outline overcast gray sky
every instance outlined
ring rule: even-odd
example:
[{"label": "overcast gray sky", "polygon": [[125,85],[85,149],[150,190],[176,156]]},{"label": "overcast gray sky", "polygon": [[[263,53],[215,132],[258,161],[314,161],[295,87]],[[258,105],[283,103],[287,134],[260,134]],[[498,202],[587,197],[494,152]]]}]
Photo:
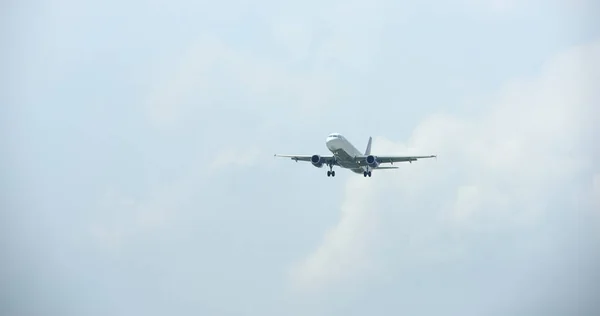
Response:
[{"label": "overcast gray sky", "polygon": [[[597,315],[600,272],[600,151],[598,119],[600,115],[600,5],[595,1],[552,1],[468,0],[427,2],[382,0],[362,1],[134,1],[8,1],[2,5],[0,181],[0,314],[10,315]],[[401,165],[399,170],[374,173],[370,179],[340,169],[334,179],[309,164],[274,158],[273,154],[327,154],[324,140],[330,132],[341,132],[361,150],[372,135],[374,154],[437,154],[439,158]]]}]

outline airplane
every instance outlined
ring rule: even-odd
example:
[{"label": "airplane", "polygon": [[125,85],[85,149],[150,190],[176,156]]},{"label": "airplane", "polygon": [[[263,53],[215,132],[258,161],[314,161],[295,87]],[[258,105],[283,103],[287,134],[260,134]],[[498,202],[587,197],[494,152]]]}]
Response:
[{"label": "airplane", "polygon": [[385,166],[380,166],[382,163],[407,162],[411,163],[419,159],[437,157],[436,155],[422,156],[377,156],[371,154],[371,149],[372,137],[369,138],[366,150],[363,154],[353,146],[345,137],[338,133],[332,133],[326,139],[326,146],[333,155],[285,155],[275,154],[275,157],[281,157],[290,158],[295,161],[310,161],[316,168],[321,168],[326,164],[329,168],[326,175],[329,177],[335,177],[334,165],[343,168],[348,169],[357,174],[362,173],[364,177],[371,177],[372,170],[391,169],[396,169],[399,167]]}]

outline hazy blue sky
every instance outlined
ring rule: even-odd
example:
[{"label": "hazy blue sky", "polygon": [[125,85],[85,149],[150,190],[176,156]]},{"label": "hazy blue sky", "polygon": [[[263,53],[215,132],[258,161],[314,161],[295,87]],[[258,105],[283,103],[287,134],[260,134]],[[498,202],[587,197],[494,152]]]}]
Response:
[{"label": "hazy blue sky", "polygon": [[[595,1],[512,1],[508,0],[410,1],[176,1],[24,1],[7,1],[1,5],[0,146],[0,314],[5,315],[547,315],[597,315],[600,274],[600,148],[598,141],[600,110],[600,5]],[[439,159],[401,165],[399,170],[374,173],[370,179],[339,169],[335,178],[306,163],[274,158],[272,154],[326,154],[325,139],[330,132],[341,132],[362,150],[372,135],[374,154],[439,154]]]}]

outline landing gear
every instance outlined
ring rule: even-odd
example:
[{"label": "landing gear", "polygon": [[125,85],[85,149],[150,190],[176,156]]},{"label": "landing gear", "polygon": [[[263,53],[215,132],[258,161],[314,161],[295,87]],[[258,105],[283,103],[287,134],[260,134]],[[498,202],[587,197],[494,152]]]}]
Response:
[{"label": "landing gear", "polygon": [[329,166],[330,170],[328,172],[327,170],[327,175],[328,177],[332,176],[330,177],[335,177],[335,171],[333,171],[333,164],[329,164]]},{"label": "landing gear", "polygon": [[364,177],[371,177],[372,173],[371,175],[371,171],[364,171],[363,173]]}]

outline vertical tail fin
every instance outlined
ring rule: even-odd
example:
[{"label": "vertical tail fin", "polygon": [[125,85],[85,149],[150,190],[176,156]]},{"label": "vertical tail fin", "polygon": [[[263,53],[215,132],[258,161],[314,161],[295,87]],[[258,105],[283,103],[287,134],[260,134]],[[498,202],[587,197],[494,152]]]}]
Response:
[{"label": "vertical tail fin", "polygon": [[371,149],[372,137],[369,137],[369,138],[366,150],[365,151],[365,156],[370,155],[371,151]]}]

